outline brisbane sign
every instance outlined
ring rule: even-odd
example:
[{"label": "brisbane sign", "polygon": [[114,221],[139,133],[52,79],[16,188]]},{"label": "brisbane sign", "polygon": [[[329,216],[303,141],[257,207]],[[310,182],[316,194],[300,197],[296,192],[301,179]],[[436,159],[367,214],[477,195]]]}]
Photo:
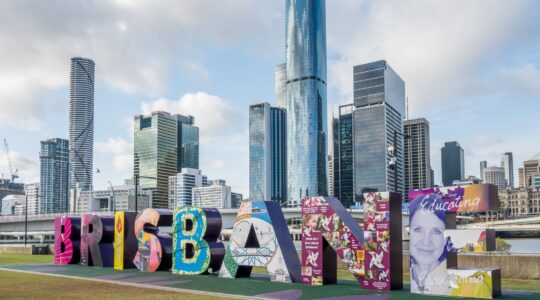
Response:
[{"label": "brisbane sign", "polygon": [[[184,275],[214,274],[224,278],[249,277],[253,267],[263,267],[267,269],[271,281],[302,284],[314,286],[337,283],[337,257],[366,290],[393,290],[403,288],[403,268],[401,195],[396,193],[377,192],[364,194],[364,221],[361,227],[337,199],[330,197],[307,197],[303,199],[301,209],[301,227],[302,237],[301,254],[297,253],[279,203],[266,201],[242,202],[229,241],[225,243],[219,239],[222,227],[221,215],[216,208],[182,207],[174,210],[146,209],[141,212],[116,212],[114,217],[100,217],[90,214],[79,217],[60,216],[55,221],[54,264],[80,264],[84,266],[111,267],[118,270],[136,268],[143,272],[165,270]],[[465,187],[441,188],[409,191],[410,211],[409,217],[411,293],[460,297],[491,298],[501,295],[500,269],[459,269],[457,265],[457,253],[494,251],[494,231],[488,229],[456,230],[456,212],[480,212],[498,209],[497,187],[487,184],[478,184]],[[172,227],[172,235],[161,232],[159,227]]]}]

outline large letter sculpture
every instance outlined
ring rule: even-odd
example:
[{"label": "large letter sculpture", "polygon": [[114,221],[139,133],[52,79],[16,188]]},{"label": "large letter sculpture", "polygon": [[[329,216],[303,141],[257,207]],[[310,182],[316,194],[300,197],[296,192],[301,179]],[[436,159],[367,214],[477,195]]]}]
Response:
[{"label": "large letter sculpture", "polygon": [[240,207],[220,271],[219,276],[233,278],[250,276],[253,265],[266,267],[272,281],[285,282],[300,282],[300,263],[284,217],[278,202],[262,201],[257,202],[243,202]]},{"label": "large letter sculpture", "polygon": [[81,219],[65,216],[55,217],[55,231],[54,254],[54,263],[59,265],[68,264],[77,264],[80,260],[80,229]]},{"label": "large letter sculpture", "polygon": [[337,278],[336,273],[336,255],[345,263],[349,270],[363,287],[367,289],[382,290],[397,289],[402,287],[401,265],[402,260],[397,256],[401,254],[401,203],[399,194],[391,193],[371,193],[366,195],[364,218],[365,233],[351,215],[336,198],[328,197],[315,197],[305,198],[302,202],[302,283],[310,285],[318,285],[336,283]]},{"label": "large letter sculpture", "polygon": [[137,237],[138,245],[138,250],[133,262],[138,269],[144,272],[153,272],[157,270],[167,270],[171,267],[172,253],[172,239],[169,235],[160,233],[158,227],[161,226],[172,226],[172,212],[168,210],[146,208],[137,217],[135,224],[135,233]]},{"label": "large letter sculpture", "polygon": [[176,274],[201,274],[207,272],[210,268],[212,272],[219,270],[224,257],[225,249],[223,243],[218,239],[221,232],[222,222],[221,215],[217,209],[213,208],[183,207],[174,210],[173,233],[173,255],[172,272]]},{"label": "large letter sculpture", "polygon": [[113,257],[114,223],[114,219],[110,217],[101,218],[92,214],[86,214],[82,216],[81,223],[81,264],[88,266],[113,267],[114,262]]},{"label": "large letter sculpture", "polygon": [[364,193],[364,250],[365,278],[362,282],[364,288],[372,290],[380,290],[401,289],[403,285],[402,227],[401,200],[401,194],[397,193],[383,192],[381,193]]},{"label": "large letter sculpture", "polygon": [[500,275],[500,269],[457,269],[457,253],[464,252],[482,252],[495,250],[494,231],[486,229],[470,230],[456,230],[456,212],[482,212],[498,209],[498,200],[497,187],[490,184],[476,184],[464,187],[417,190],[409,192],[410,206],[409,233],[410,237],[411,273],[411,293],[464,297],[491,298],[500,295],[501,290]]},{"label": "large letter sculpture", "polygon": [[134,227],[137,214],[136,212],[129,212],[119,211],[115,213],[114,228],[114,269],[120,270],[130,268],[135,268],[133,261],[138,249],[137,246],[137,240]]}]

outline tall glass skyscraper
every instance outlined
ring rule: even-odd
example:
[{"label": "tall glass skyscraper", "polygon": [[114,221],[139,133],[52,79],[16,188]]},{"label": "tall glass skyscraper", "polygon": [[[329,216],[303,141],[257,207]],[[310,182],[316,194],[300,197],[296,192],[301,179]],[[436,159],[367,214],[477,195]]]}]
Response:
[{"label": "tall glass skyscraper", "polygon": [[40,213],[52,213],[67,212],[69,199],[68,195],[69,187],[69,141],[64,139],[55,138],[47,140],[41,142],[40,163],[40,185],[39,192],[40,194],[38,207]]},{"label": "tall glass skyscraper", "polygon": [[193,129],[193,117],[190,116],[172,115],[166,112],[159,111],[147,116],[140,115],[135,117],[134,140],[134,175],[138,177],[141,188],[147,190],[153,190],[152,208],[169,208],[168,193],[169,177],[175,175],[180,172],[182,168],[189,165],[198,167],[199,163],[198,158],[198,128]]},{"label": "tall glass skyscraper", "polygon": [[502,155],[501,167],[505,168],[504,169],[505,177],[505,187],[511,189],[515,188],[514,187],[514,181],[513,160],[513,153],[511,152],[507,152]]},{"label": "tall glass skyscraper", "polygon": [[404,142],[405,145],[404,150],[404,174],[405,192],[414,189],[422,189],[431,187],[431,183],[430,146],[430,139],[429,122],[423,118],[417,118],[419,119],[406,120],[404,123],[404,132],[406,136],[410,136]]},{"label": "tall glass skyscraper", "polygon": [[93,170],[94,122],[94,69],[95,65],[93,61],[87,58],[75,57],[71,59],[69,115],[69,181],[70,188],[74,188],[77,186],[83,191],[87,191],[92,189]]},{"label": "tall glass skyscraper", "polygon": [[[391,67],[385,61],[381,60],[353,67],[354,85],[354,108],[352,121],[353,125],[353,166],[354,196],[355,200],[361,198],[364,192],[381,191],[403,192],[403,125],[402,119],[405,109],[405,83]],[[386,149],[392,145],[395,131],[397,138],[397,155],[390,155]],[[394,169],[389,167],[392,158],[396,160]]]},{"label": "tall glass skyscraper", "polygon": [[285,12],[286,48],[286,82],[287,98],[286,102],[287,120],[287,174],[288,180],[287,193],[288,205],[293,206],[300,205],[301,198],[307,195],[327,195],[327,176],[326,172],[327,160],[326,148],[327,136],[326,79],[327,75],[326,60],[325,0],[286,0]]},{"label": "tall glass skyscraper", "polygon": [[465,176],[464,149],[460,147],[458,142],[454,141],[452,142],[445,142],[444,146],[441,149],[441,157],[442,177],[442,181],[444,186],[451,186],[454,180],[463,180]]},{"label": "tall glass skyscraper", "polygon": [[334,168],[334,196],[340,200],[345,207],[349,207],[354,204],[353,193],[353,122],[352,124],[354,107],[353,103],[348,105],[339,106],[339,116],[334,123],[334,155],[336,156]]},{"label": "tall glass skyscraper", "polygon": [[276,105],[277,107],[286,108],[287,104],[287,88],[286,90],[287,78],[286,63],[282,63],[275,66],[275,91]]},{"label": "tall glass skyscraper", "polygon": [[287,174],[286,169],[286,116],[284,108],[271,107],[269,103],[261,103],[250,106],[249,117],[250,166],[250,199],[253,201],[261,200],[270,201],[274,201],[282,203],[286,202],[286,178]]}]

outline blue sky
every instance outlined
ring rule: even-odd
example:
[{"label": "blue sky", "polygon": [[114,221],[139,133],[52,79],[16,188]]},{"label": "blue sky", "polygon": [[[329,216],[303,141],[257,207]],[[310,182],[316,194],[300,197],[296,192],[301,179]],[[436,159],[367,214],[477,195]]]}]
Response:
[{"label": "blue sky", "polygon": [[[0,9],[0,137],[8,139],[14,161],[22,180],[32,183],[39,180],[39,140],[68,136],[69,60],[72,56],[90,57],[96,62],[95,113],[95,167],[103,171],[94,178],[96,188],[105,188],[108,180],[118,185],[132,175],[133,115],[157,109],[194,115],[201,130],[201,169],[211,178],[225,178],[236,191],[248,194],[248,104],[264,101],[274,103],[274,66],[284,61],[284,1],[253,0],[111,1],[59,1],[1,1]],[[540,110],[540,3],[532,1],[367,1],[327,0],[328,81],[329,85],[328,104],[333,107],[352,102],[352,66],[385,58],[405,81],[411,118],[425,117],[431,124],[431,161],[437,184],[440,180],[440,149],[444,142],[457,140],[465,150],[466,174],[479,175],[479,160],[488,160],[488,165],[498,164],[502,152],[514,152],[516,166],[540,152],[540,142],[536,135]],[[9,176],[4,151],[0,155],[0,173]]]}]

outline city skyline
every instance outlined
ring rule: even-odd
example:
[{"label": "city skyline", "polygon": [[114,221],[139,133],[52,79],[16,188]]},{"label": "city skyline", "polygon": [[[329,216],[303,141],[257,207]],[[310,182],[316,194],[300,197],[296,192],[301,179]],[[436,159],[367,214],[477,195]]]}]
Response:
[{"label": "city skyline", "polygon": [[[95,189],[105,188],[109,180],[117,184],[132,176],[133,142],[131,118],[138,114],[160,109],[171,113],[192,114],[201,125],[201,169],[211,178],[224,178],[238,192],[248,195],[248,165],[247,120],[249,104],[266,101],[274,106],[274,69],[283,59],[284,4],[253,1],[241,9],[230,3],[211,6],[200,4],[208,11],[194,9],[193,15],[215,13],[230,5],[231,19],[220,14],[217,21],[206,24],[177,24],[166,31],[157,25],[159,19],[150,17],[138,25],[133,19],[148,8],[139,3],[128,7],[116,3],[101,26],[86,15],[74,29],[80,37],[65,29],[74,21],[68,18],[57,20],[62,26],[42,26],[39,19],[29,25],[36,32],[51,39],[42,40],[32,35],[19,35],[8,25],[3,34],[7,40],[31,41],[37,45],[50,45],[67,37],[74,41],[72,47],[60,43],[48,52],[33,49],[17,51],[20,43],[9,43],[1,58],[16,57],[19,62],[31,54],[36,56],[17,69],[8,61],[0,76],[11,79],[0,86],[0,135],[9,141],[13,158],[21,177],[18,182],[39,182],[39,141],[54,137],[68,138],[69,59],[74,56],[88,57],[96,61],[94,169],[98,168],[103,172],[94,175]],[[478,164],[480,160],[499,161],[502,152],[514,152],[514,164],[520,165],[540,151],[537,140],[529,141],[526,131],[534,112],[540,108],[537,99],[540,93],[536,87],[540,85],[539,60],[532,52],[539,37],[519,25],[522,18],[531,19],[538,15],[538,8],[526,2],[520,2],[509,8],[499,4],[481,8],[473,4],[466,4],[461,10],[450,4],[434,9],[432,17],[421,17],[417,23],[412,16],[401,16],[396,22],[408,25],[400,31],[392,23],[379,32],[367,22],[376,20],[380,13],[398,14],[401,5],[371,4],[373,13],[361,12],[362,5],[339,3],[327,4],[329,83],[329,118],[339,105],[351,102],[352,81],[350,75],[351,66],[385,58],[400,74],[406,83],[410,118],[425,117],[431,124],[431,159],[437,183],[441,183],[440,158],[437,154],[445,141],[458,140],[465,151],[466,162],[465,175],[475,174],[479,177]],[[164,61],[144,49],[144,42],[134,37],[142,25],[152,25],[152,29],[179,40],[186,30],[207,28],[207,32],[195,40],[196,50],[185,50],[187,59],[183,62],[170,53],[176,44],[156,43],[150,47],[157,53],[166,54]],[[402,41],[403,37],[419,28],[421,22],[432,23],[442,36],[450,36],[457,45],[449,41],[441,43],[445,52],[450,54],[450,70],[442,70],[447,65],[436,67],[442,55],[437,47],[424,50],[412,41]],[[438,17],[444,22],[464,11],[466,21],[473,21],[478,13],[502,16],[488,21],[489,25],[448,31],[433,20]],[[45,6],[35,9],[47,17],[57,14],[56,10],[77,11],[77,3],[62,8]],[[11,3],[1,11],[31,19],[33,13]],[[473,42],[479,36],[490,36],[490,32],[498,32],[498,38],[487,43],[491,49]],[[213,37],[222,35],[218,25],[234,20],[226,29],[239,32],[210,42]],[[492,53],[493,57],[474,65],[480,72],[464,66],[487,52]],[[3,152],[0,158],[0,171],[7,178],[8,168]],[[526,106],[528,110],[518,111],[505,105],[508,98],[517,106]],[[364,45],[359,37],[367,34],[374,46]],[[351,21],[351,16],[360,14],[367,20],[362,22]],[[399,56],[392,49],[392,43],[401,43]],[[129,49],[127,41],[133,41],[140,52]],[[171,7],[171,13],[180,11],[185,3]],[[465,88],[476,84],[480,87],[467,93]],[[20,89],[30,81],[34,84],[32,89]],[[441,89],[448,80],[456,83],[448,88]],[[161,22],[171,26],[172,19],[162,18]],[[250,25],[254,32],[239,30]],[[94,31],[84,31],[82,26],[90,26]],[[215,144],[224,145],[221,150],[213,149]],[[493,121],[505,115],[505,122]],[[512,84],[496,85],[509,79]],[[254,46],[245,46],[247,41],[253,41]],[[520,44],[521,39],[531,40]],[[503,26],[507,31],[499,33]]]}]

